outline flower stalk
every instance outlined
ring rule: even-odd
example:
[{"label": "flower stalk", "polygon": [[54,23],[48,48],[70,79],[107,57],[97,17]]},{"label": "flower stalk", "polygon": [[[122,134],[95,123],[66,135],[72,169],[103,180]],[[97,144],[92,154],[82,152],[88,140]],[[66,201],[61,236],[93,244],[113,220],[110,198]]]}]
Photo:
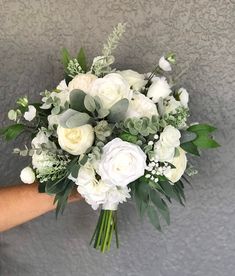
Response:
[{"label": "flower stalk", "polygon": [[99,250],[103,253],[109,251],[111,246],[112,238],[115,231],[116,243],[117,249],[119,246],[118,236],[117,229],[117,211],[111,210],[101,210],[101,211],[97,224],[96,228],[90,242],[90,246],[93,242],[93,247],[98,250]]}]

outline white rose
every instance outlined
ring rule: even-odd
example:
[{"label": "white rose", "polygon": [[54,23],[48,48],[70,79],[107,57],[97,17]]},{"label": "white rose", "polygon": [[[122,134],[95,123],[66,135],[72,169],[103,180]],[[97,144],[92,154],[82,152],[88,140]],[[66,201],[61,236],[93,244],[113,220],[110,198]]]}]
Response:
[{"label": "white rose", "polygon": [[167,126],[166,126],[160,136],[160,141],[163,146],[168,147],[178,147],[180,144],[180,140],[181,134],[179,130],[174,127],[170,125],[169,125]]},{"label": "white rose", "polygon": [[153,115],[157,115],[158,117],[158,112],[156,106],[153,102],[153,101],[149,99],[149,98],[138,92],[134,92],[133,95],[132,100],[131,100],[126,114],[126,118],[131,118],[135,117],[139,118],[143,117],[147,117],[151,118]]},{"label": "white rose", "polygon": [[90,73],[86,73],[88,74],[80,74],[74,77],[73,80],[70,81],[68,86],[69,92],[70,92],[75,89],[79,89],[83,91],[88,94],[89,94],[89,92],[93,83],[97,78],[96,76]]},{"label": "white rose", "polygon": [[119,138],[115,138],[104,146],[103,151],[97,172],[101,177],[102,180],[111,185],[118,186],[126,186],[143,175],[146,167],[146,156],[139,146],[128,142],[123,141]]},{"label": "white rose", "polygon": [[169,96],[167,99],[165,106],[164,105],[165,110],[164,110],[166,114],[172,113],[174,114],[176,113],[176,109],[180,107],[181,107],[181,102],[176,100],[173,96]]},{"label": "white rose", "polygon": [[142,88],[144,87],[147,82],[144,75],[132,70],[125,70],[123,71],[118,71],[117,73],[121,75],[129,84],[130,87],[134,90],[138,91]]},{"label": "white rose", "polygon": [[180,88],[178,92],[179,94],[179,98],[182,105],[186,108],[188,108],[189,96],[189,95],[186,89],[182,88]]},{"label": "white rose", "polygon": [[22,182],[27,184],[31,184],[35,182],[35,174],[31,167],[27,167],[25,168],[21,171],[20,176]]},{"label": "white rose", "polygon": [[94,131],[92,126],[88,124],[75,128],[64,128],[60,126],[58,126],[57,131],[58,137],[58,141],[61,148],[66,151],[73,155],[80,155],[86,152],[87,149],[91,146],[92,146],[94,139]]},{"label": "white rose", "polygon": [[117,210],[117,207],[119,203],[127,202],[126,201],[126,199],[132,197],[130,196],[130,192],[131,190],[126,186],[124,187],[112,187],[111,190],[110,188],[106,194],[106,198],[105,202],[102,207],[102,209],[107,210]]},{"label": "white rose", "polygon": [[162,56],[159,61],[159,67],[164,71],[170,71],[172,70],[171,65],[165,58],[166,57]]},{"label": "white rose", "polygon": [[25,120],[30,121],[32,121],[36,116],[36,109],[33,105],[29,105],[28,107],[28,111],[25,112],[24,115]]},{"label": "white rose", "polygon": [[102,78],[97,79],[94,81],[89,94],[94,97],[94,96],[98,96],[100,99],[102,103],[104,108],[109,109],[117,102],[122,99],[126,97],[129,101],[130,100],[132,95],[132,91],[129,89],[129,85],[127,81],[120,75],[116,73],[111,73]]},{"label": "white rose", "polygon": [[162,141],[159,141],[155,143],[154,148],[154,160],[157,162],[164,162],[168,161],[168,162],[172,160],[174,156],[175,152],[175,148],[173,147],[164,146],[161,142]]},{"label": "white rose", "polygon": [[148,90],[147,96],[150,98],[152,98],[153,102],[156,103],[158,102],[160,98],[166,98],[172,92],[168,83],[165,78],[166,77],[160,77],[162,78],[156,77],[152,84],[151,85]]},{"label": "white rose", "polygon": [[179,150],[179,156],[174,157],[172,161],[170,163],[174,165],[176,167],[171,169],[164,175],[170,180],[170,181],[174,183],[180,180],[181,176],[183,175],[185,170],[186,170],[187,162],[186,154],[184,150],[182,148],[178,147],[177,149]]}]

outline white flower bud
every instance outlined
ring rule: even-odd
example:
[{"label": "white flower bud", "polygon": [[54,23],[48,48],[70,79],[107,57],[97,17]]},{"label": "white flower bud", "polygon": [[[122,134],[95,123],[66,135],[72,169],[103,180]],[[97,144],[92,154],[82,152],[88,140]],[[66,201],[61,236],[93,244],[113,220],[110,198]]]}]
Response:
[{"label": "white flower bud", "polygon": [[35,174],[31,167],[27,167],[23,169],[20,174],[20,178],[23,183],[30,184],[34,183],[35,179]]}]

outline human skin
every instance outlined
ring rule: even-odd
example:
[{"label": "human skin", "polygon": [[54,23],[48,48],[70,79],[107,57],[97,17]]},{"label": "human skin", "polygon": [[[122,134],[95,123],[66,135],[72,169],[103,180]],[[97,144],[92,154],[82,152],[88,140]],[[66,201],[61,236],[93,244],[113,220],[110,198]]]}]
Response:
[{"label": "human skin", "polygon": [[[56,206],[53,204],[54,196],[46,195],[48,194],[38,192],[38,187],[37,183],[28,185],[24,184],[16,185],[8,187],[0,187],[0,232],[2,232],[33,219],[52,210],[54,210]],[[79,193],[75,192],[69,197],[68,202],[70,203],[78,201],[82,199]]]}]

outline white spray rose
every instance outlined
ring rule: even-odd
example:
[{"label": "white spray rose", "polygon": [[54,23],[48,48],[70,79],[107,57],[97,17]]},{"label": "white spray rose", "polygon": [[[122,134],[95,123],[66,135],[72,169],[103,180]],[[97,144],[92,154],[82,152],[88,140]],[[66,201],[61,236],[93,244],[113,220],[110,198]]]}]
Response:
[{"label": "white spray rose", "polygon": [[168,83],[165,78],[166,77],[156,77],[152,84],[151,85],[148,90],[147,96],[150,98],[152,98],[153,102],[156,103],[158,102],[160,98],[166,98],[172,92]]},{"label": "white spray rose", "polygon": [[88,94],[89,94],[89,92],[93,83],[97,78],[96,76],[90,73],[86,73],[88,74],[80,74],[74,77],[73,80],[70,81],[68,86],[69,92],[70,92],[75,89],[79,89],[83,91]]},{"label": "white spray rose", "polygon": [[131,190],[126,186],[124,187],[120,187],[120,186],[118,187],[112,187],[111,190],[110,188],[106,194],[106,199],[102,207],[102,209],[107,210],[117,210],[117,207],[119,203],[127,202],[126,201],[127,198],[131,198],[130,193]]},{"label": "white spray rose", "polygon": [[154,148],[154,160],[157,162],[168,162],[172,160],[174,156],[175,152],[175,148],[173,147],[169,147],[162,144],[161,141],[159,141],[155,143]]},{"label": "white spray rose", "polygon": [[178,147],[180,144],[180,140],[181,134],[179,130],[174,127],[170,125],[169,125],[167,126],[166,126],[160,136],[160,141],[163,146],[170,147]]},{"label": "white spray rose", "polygon": [[102,78],[97,79],[94,81],[89,94],[94,97],[94,96],[98,96],[100,99],[102,103],[104,108],[109,109],[117,102],[122,99],[125,98],[129,100],[131,99],[132,95],[132,91],[130,90],[128,82],[120,75],[116,73],[111,73]]},{"label": "white spray rose", "polygon": [[59,120],[60,116],[56,114],[52,114],[47,117],[48,123],[49,128],[53,128],[51,127],[55,126],[59,125]]},{"label": "white spray rose", "polygon": [[58,137],[58,141],[61,148],[66,151],[73,155],[80,155],[86,152],[87,149],[91,146],[92,146],[94,139],[94,131],[92,126],[88,124],[75,128],[64,128],[60,126],[58,126],[57,131]]},{"label": "white spray rose", "polygon": [[189,95],[186,89],[182,88],[180,88],[178,92],[179,94],[179,98],[182,105],[186,108],[188,108],[189,96]]},{"label": "white spray rose", "polygon": [[138,92],[134,92],[133,95],[132,100],[131,100],[126,114],[126,118],[131,118],[135,117],[139,118],[143,117],[147,117],[151,118],[153,115],[157,115],[158,117],[158,112],[156,106],[151,99]]},{"label": "white spray rose", "polygon": [[31,142],[32,147],[35,148],[41,148],[42,143],[43,144],[47,144],[50,143],[49,138],[49,134],[42,130],[39,130],[39,131],[36,136],[35,136]]},{"label": "white spray rose", "polygon": [[20,174],[20,178],[22,182],[27,184],[31,184],[35,182],[35,174],[31,167],[27,167],[23,169]]},{"label": "white spray rose", "polygon": [[36,116],[36,109],[33,105],[29,105],[28,107],[28,111],[25,112],[24,115],[25,120],[30,121],[32,121]]},{"label": "white spray rose", "polygon": [[125,70],[123,71],[118,71],[117,73],[121,75],[129,84],[130,87],[134,90],[138,91],[142,88],[144,87],[147,82],[144,75],[132,70]]},{"label": "white spray rose", "polygon": [[170,71],[172,70],[171,65],[165,58],[166,57],[162,56],[159,61],[159,67],[164,71]]},{"label": "white spray rose", "polygon": [[178,101],[172,96],[168,96],[166,100],[167,100],[165,106],[165,110],[164,110],[166,114],[172,113],[174,114],[176,113],[176,109],[182,106],[180,101]]},{"label": "white spray rose", "polygon": [[127,142],[123,141],[119,138],[115,138],[104,146],[103,151],[97,172],[101,177],[102,180],[111,185],[118,186],[125,186],[137,179],[143,175],[146,167],[146,154],[142,151],[140,147],[134,144]]},{"label": "white spray rose", "polygon": [[180,180],[180,179],[184,173],[185,169],[186,171],[187,161],[186,154],[184,150],[182,148],[178,147],[179,153],[179,155],[173,158],[173,159],[170,163],[174,165],[176,167],[171,169],[164,175],[170,180],[170,181],[174,183]]}]

